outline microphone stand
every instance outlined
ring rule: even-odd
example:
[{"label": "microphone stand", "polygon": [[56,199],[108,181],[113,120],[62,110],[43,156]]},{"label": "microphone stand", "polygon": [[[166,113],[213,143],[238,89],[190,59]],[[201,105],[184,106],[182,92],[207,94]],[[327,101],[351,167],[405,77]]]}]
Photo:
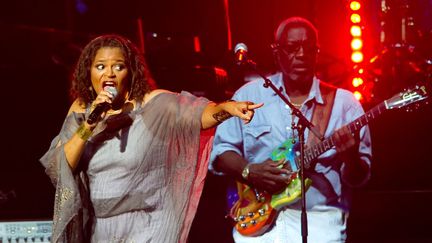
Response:
[{"label": "microphone stand", "polygon": [[307,225],[306,200],[305,184],[304,167],[304,147],[305,143],[304,138],[304,132],[306,127],[316,136],[322,141],[324,138],[309,120],[302,114],[300,110],[296,108],[276,86],[261,72],[257,68],[256,63],[249,59],[248,59],[243,62],[248,66],[252,68],[259,76],[263,78],[265,82],[263,85],[266,88],[271,87],[277,95],[291,108],[292,113],[299,118],[297,125],[293,126],[298,132],[300,147],[300,170],[301,192],[301,226],[302,242],[306,243],[307,241],[308,230]]}]

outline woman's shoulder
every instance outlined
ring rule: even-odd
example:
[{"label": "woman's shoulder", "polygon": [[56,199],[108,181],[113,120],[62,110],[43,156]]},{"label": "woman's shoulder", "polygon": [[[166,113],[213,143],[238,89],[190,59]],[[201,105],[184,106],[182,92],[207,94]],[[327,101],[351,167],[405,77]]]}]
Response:
[{"label": "woman's shoulder", "polygon": [[86,111],[86,103],[79,99],[76,99],[71,105],[69,109],[68,114],[69,115],[74,112],[77,113],[85,113]]},{"label": "woman's shoulder", "polygon": [[162,89],[155,89],[148,93],[144,96],[144,104],[148,103],[149,101],[162,94],[176,94],[173,92],[168,90]]}]

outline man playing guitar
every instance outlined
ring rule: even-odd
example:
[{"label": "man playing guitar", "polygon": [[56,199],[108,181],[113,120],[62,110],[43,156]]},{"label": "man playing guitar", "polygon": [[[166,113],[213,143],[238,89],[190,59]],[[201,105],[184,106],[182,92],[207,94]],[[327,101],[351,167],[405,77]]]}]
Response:
[{"label": "man playing guitar", "polygon": [[[366,113],[350,91],[328,86],[315,76],[316,59],[318,54],[318,41],[316,28],[306,19],[293,17],[281,22],[275,33],[275,43],[272,45],[275,59],[280,71],[268,77],[289,100],[297,108],[315,125],[328,140],[318,147],[323,149],[317,154],[315,149],[306,154],[310,162],[306,171],[307,183],[306,201],[308,238],[309,242],[346,242],[346,226],[350,203],[350,191],[352,187],[364,185],[370,177],[371,159],[371,138],[368,126],[355,127],[356,123],[346,126]],[[292,115],[290,109],[273,90],[264,88],[262,78],[247,83],[236,92],[232,99],[237,100],[248,100],[258,103],[264,103],[263,107],[257,110],[251,123],[243,125],[240,119],[232,119],[217,127],[211,159],[210,171],[227,175],[239,182],[239,200],[232,213],[236,223],[233,233],[235,242],[301,242],[301,204],[298,198],[298,162],[295,142],[298,142],[298,135],[292,125],[297,124],[298,118]],[[316,141],[313,134],[306,129],[304,138],[309,149]]]}]

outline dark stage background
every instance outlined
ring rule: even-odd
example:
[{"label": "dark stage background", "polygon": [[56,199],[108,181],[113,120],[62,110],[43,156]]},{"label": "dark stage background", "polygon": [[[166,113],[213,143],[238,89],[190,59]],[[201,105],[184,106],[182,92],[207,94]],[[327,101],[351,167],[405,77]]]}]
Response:
[{"label": "dark stage background", "polygon": [[[266,73],[274,69],[270,48],[273,32],[280,20],[293,15],[304,16],[316,24],[319,31],[321,47],[318,70],[321,77],[338,86],[350,88],[350,41],[346,0],[313,0],[295,1],[273,0],[238,0],[234,1],[214,0],[201,1],[197,0],[120,1],[106,0],[16,0],[2,3],[0,11],[0,66],[1,104],[3,104],[0,176],[0,221],[42,220],[52,218],[54,189],[38,160],[46,151],[52,138],[58,133],[70,104],[68,96],[69,76],[82,47],[94,36],[104,33],[117,33],[127,36],[143,48],[156,81],[160,87],[176,91],[185,90],[217,100],[227,99],[242,83],[241,79],[247,72],[233,64],[231,47],[241,41],[248,45],[250,55]],[[431,152],[432,146],[432,109],[430,105],[412,111],[389,111],[371,123],[374,156],[371,181],[368,185],[355,191],[349,231],[350,242],[431,242],[432,210]],[[431,60],[431,1],[393,1],[394,7],[409,6],[409,15],[413,16],[415,25],[409,29],[409,44],[416,49],[410,57],[388,56],[397,51],[392,45],[399,43],[398,18],[396,14],[387,18],[389,43],[379,43],[380,1],[364,1],[365,45],[364,51],[367,59],[379,54],[378,66],[370,67],[371,71],[403,68],[406,57],[424,69],[424,63]],[[190,242],[231,242],[229,223],[223,218],[226,213],[225,191],[229,182],[224,178],[209,174],[198,212],[191,231]],[[373,77],[376,93],[371,102],[364,104],[365,109],[387,98],[389,93],[414,83],[419,76],[414,78],[388,75],[384,72],[381,76]],[[225,2],[228,3],[232,42],[228,42]],[[194,52],[194,36],[199,38],[201,51]],[[386,46],[390,51],[382,55]]]}]

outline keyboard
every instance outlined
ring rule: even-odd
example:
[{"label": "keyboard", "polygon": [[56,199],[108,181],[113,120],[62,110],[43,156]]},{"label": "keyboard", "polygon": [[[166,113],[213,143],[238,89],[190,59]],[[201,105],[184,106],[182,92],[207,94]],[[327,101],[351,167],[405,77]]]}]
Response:
[{"label": "keyboard", "polygon": [[52,221],[47,220],[45,221],[16,221],[0,222],[0,243],[31,243],[35,242],[42,243],[49,243],[51,239],[52,229]]}]

